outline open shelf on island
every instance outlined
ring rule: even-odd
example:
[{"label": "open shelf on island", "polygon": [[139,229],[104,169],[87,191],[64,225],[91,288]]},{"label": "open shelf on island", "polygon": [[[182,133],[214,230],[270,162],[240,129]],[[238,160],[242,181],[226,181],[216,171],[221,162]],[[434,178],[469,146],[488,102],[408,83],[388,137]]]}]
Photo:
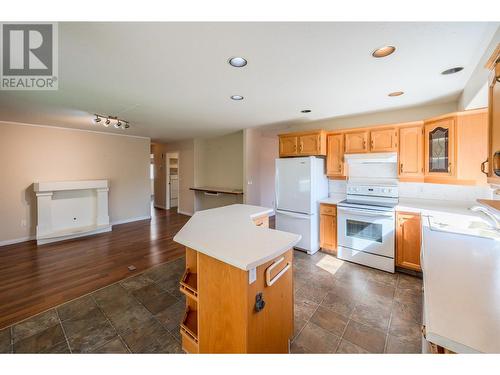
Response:
[{"label": "open shelf on island", "polygon": [[186,295],[186,296],[195,299],[196,301],[198,296],[197,287],[197,273],[193,272],[191,272],[190,268],[186,268],[186,269],[180,281],[180,291]]},{"label": "open shelf on island", "polygon": [[181,330],[188,334],[188,336],[196,342],[198,342],[198,324],[197,310],[194,310],[188,307],[187,308],[184,317],[183,321],[181,323]]}]

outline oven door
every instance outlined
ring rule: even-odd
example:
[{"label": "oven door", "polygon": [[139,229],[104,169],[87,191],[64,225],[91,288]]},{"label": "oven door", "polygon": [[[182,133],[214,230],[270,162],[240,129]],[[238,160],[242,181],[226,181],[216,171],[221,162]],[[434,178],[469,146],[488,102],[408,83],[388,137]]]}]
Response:
[{"label": "oven door", "polygon": [[352,249],[386,257],[394,258],[395,248],[395,213],[390,211],[377,211],[358,208],[342,207],[338,206],[338,245]]}]

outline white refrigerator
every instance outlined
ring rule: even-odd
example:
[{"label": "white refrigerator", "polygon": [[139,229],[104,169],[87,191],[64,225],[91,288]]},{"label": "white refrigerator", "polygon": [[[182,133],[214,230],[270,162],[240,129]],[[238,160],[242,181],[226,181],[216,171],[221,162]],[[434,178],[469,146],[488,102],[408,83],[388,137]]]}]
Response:
[{"label": "white refrigerator", "polygon": [[276,171],[275,175],[276,193],[276,229],[302,235],[301,239],[295,247],[312,255],[319,250],[319,200],[328,197],[328,182],[325,172],[325,158],[311,157],[284,158],[276,159]]}]

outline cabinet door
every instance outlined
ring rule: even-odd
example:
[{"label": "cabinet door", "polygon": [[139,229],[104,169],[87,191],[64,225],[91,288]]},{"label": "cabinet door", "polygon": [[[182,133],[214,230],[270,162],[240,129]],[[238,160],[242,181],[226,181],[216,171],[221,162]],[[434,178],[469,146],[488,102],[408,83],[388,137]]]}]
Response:
[{"label": "cabinet door", "polygon": [[368,152],[368,146],[367,142],[368,138],[368,131],[361,131],[359,132],[345,133],[345,153],[361,153]]},{"label": "cabinet door", "polygon": [[297,136],[280,136],[279,139],[279,155],[280,157],[291,156],[295,156],[299,153],[297,153],[298,145],[297,146],[298,140]]},{"label": "cabinet door", "polygon": [[425,174],[428,175],[447,177],[455,175],[455,140],[454,136],[455,128],[455,118],[446,118],[444,119],[425,124]]},{"label": "cabinet door", "polygon": [[404,127],[399,129],[399,177],[423,177],[423,162],[424,164],[423,150],[424,146],[423,141],[423,126],[416,126],[412,127]]},{"label": "cabinet door", "polygon": [[389,152],[397,150],[397,131],[395,128],[389,129],[374,130],[370,131],[370,152]]},{"label": "cabinet door", "polygon": [[318,133],[312,134],[302,135],[298,137],[299,149],[299,155],[320,155],[321,151],[321,135]]},{"label": "cabinet door", "polygon": [[421,219],[419,214],[401,212],[397,212],[397,219],[396,242],[396,266],[417,271],[421,271],[420,258],[421,234]]},{"label": "cabinet door", "polygon": [[323,250],[323,251],[335,253],[337,248],[336,221],[336,216],[328,214],[320,214],[320,246]]},{"label": "cabinet door", "polygon": [[500,63],[497,62],[492,72],[489,96],[489,154],[488,158],[489,162],[488,173],[488,182],[498,184],[500,184]]},{"label": "cabinet door", "polygon": [[344,175],[344,165],[343,161],[344,147],[344,138],[343,134],[332,134],[327,136],[327,176],[332,177],[340,177]]}]

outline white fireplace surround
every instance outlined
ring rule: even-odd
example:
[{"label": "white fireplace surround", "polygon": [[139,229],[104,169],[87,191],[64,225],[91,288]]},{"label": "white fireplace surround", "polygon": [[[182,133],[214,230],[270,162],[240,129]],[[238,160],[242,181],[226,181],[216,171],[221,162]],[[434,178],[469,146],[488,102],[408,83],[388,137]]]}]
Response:
[{"label": "white fireplace surround", "polygon": [[42,244],[111,231],[112,227],[109,222],[108,209],[108,180],[83,180],[79,181],[35,182],[34,189],[37,199],[37,223],[36,234],[37,244]]}]

